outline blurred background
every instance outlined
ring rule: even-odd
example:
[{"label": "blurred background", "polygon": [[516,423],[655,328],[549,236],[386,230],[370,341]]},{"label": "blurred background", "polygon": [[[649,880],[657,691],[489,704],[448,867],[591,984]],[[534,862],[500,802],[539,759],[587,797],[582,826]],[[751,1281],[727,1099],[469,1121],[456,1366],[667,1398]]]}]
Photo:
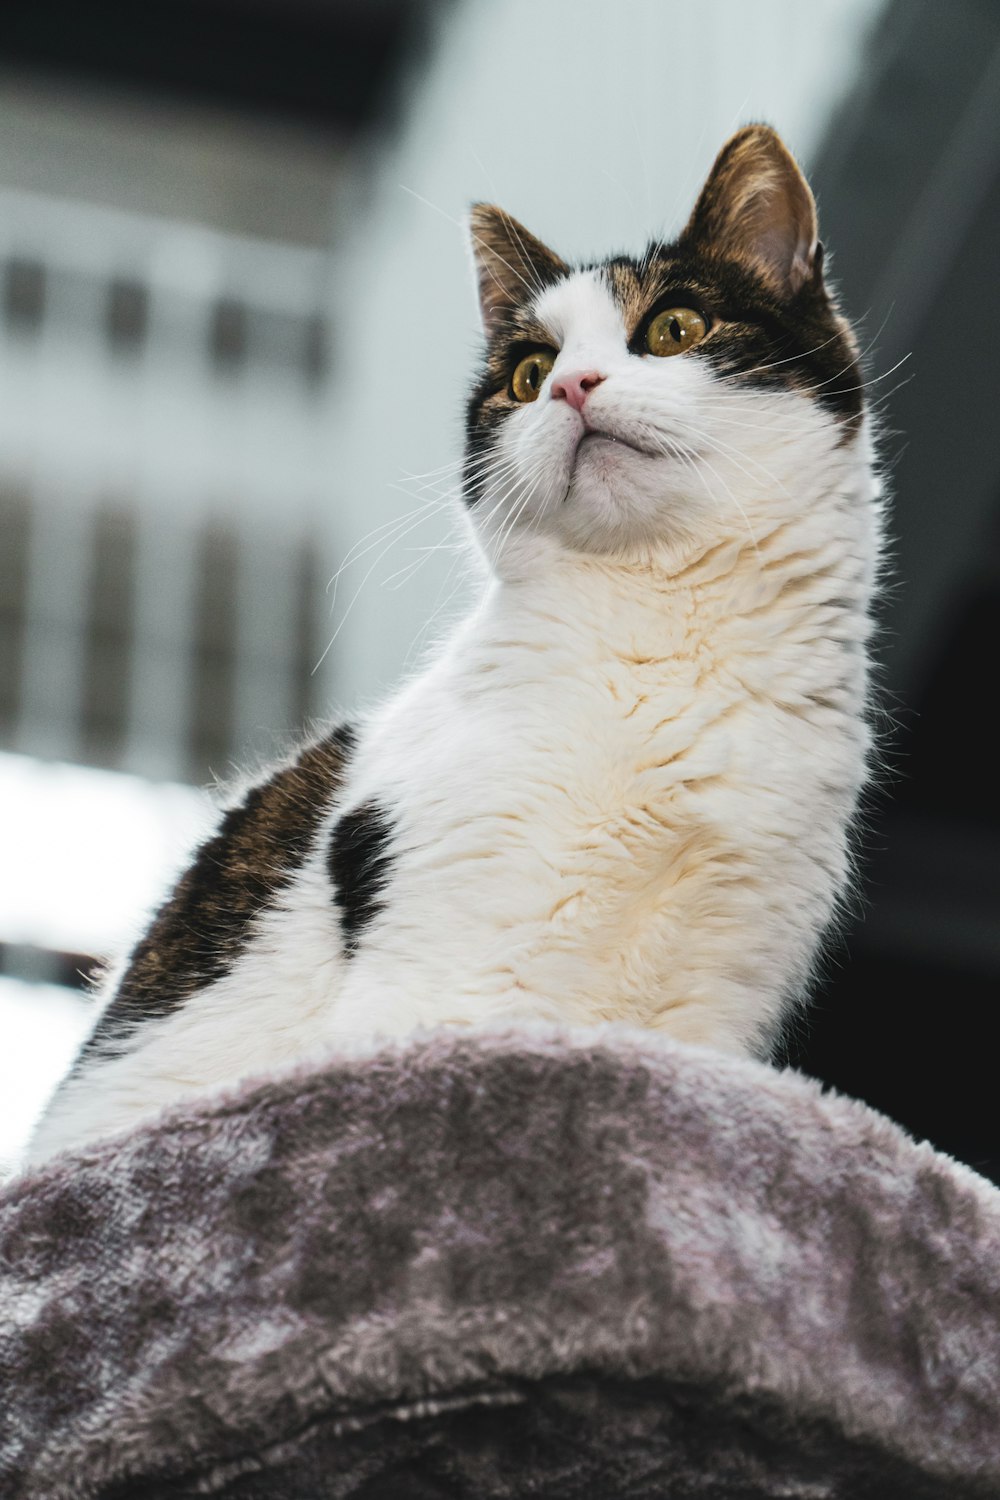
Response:
[{"label": "blurred background", "polygon": [[1000,1181],[992,1015],[1000,990],[1000,809],[993,733],[1000,613],[1000,434],[996,350],[1000,328],[1000,5],[984,0],[619,0],[149,0],[139,8],[98,0],[7,0],[0,43],[0,1156],[11,1159],[87,1026],[86,975],[133,936],[210,817],[205,787],[275,755],[305,723],[369,701],[387,690],[473,595],[453,513],[463,394],[479,337],[461,216],[472,199],[495,199],[570,259],[629,249],[681,226],[721,140],[749,119],[774,122],[811,174],[834,277],[861,329],[883,425],[882,453],[893,497],[892,589],[882,610],[882,777],[865,813],[858,897],[841,934],[829,943],[810,1026],[790,1047],[789,1062],[889,1113],[912,1131]]}]

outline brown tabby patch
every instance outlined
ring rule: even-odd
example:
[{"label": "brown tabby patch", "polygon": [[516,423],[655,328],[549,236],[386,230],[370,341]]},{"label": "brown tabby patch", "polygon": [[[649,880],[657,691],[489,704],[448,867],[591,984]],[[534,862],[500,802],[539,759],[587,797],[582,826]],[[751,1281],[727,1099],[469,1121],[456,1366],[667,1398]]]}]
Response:
[{"label": "brown tabby patch", "polygon": [[322,739],[308,744],[266,781],[250,789],[240,803],[226,812],[217,831],[205,842],[133,952],[116,993],[77,1060],[77,1068],[95,1052],[112,1053],[137,1025],[171,1013],[199,988],[226,973],[252,937],[254,920],[273,902],[304,858],[320,821],[342,779],[355,736],[349,725],[340,725]]}]

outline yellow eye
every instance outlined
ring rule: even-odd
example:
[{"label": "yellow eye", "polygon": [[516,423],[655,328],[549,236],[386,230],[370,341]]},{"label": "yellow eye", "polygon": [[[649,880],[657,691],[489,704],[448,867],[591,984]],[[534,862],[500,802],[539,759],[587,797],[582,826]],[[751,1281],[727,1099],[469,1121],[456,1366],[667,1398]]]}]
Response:
[{"label": "yellow eye", "polygon": [[708,322],[700,313],[689,307],[680,306],[667,309],[657,314],[650,323],[646,333],[646,348],[651,354],[662,357],[681,353],[702,339],[708,331]]},{"label": "yellow eye", "polygon": [[522,359],[514,369],[511,381],[511,386],[514,397],[520,402],[532,402],[536,400],[544,382],[554,365],[554,356],[545,350],[536,350]]}]

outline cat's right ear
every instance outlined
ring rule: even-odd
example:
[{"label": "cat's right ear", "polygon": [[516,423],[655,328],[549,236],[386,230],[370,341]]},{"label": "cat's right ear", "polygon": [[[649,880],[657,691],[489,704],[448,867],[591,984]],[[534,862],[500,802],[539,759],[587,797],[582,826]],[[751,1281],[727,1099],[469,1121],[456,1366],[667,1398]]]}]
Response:
[{"label": "cat's right ear", "polygon": [[476,202],[471,208],[469,218],[470,243],[476,275],[483,328],[488,339],[505,324],[515,307],[534,297],[537,293],[569,271],[566,264],[513,218],[495,205]]},{"label": "cat's right ear", "polygon": [[749,125],[733,135],[720,151],[681,239],[746,264],[782,299],[794,297],[805,286],[822,287],[822,248],[818,241],[815,201],[801,170],[777,133],[769,125]]}]

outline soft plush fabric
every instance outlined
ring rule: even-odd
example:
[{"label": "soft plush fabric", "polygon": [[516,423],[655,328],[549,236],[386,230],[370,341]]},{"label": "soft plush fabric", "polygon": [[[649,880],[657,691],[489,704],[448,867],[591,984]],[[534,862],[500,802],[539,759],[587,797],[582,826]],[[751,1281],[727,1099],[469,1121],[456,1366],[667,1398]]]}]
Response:
[{"label": "soft plush fabric", "polygon": [[248,1500],[542,1500],[757,1500],[757,1496],[877,1500],[1000,1496],[1000,1193],[858,1103],[829,1095],[802,1078],[628,1032],[537,1032],[488,1037],[443,1033],[373,1057],[300,1070],[173,1115],[134,1135],[62,1160],[9,1186],[0,1199],[0,1490],[6,1500],[217,1495]]}]

